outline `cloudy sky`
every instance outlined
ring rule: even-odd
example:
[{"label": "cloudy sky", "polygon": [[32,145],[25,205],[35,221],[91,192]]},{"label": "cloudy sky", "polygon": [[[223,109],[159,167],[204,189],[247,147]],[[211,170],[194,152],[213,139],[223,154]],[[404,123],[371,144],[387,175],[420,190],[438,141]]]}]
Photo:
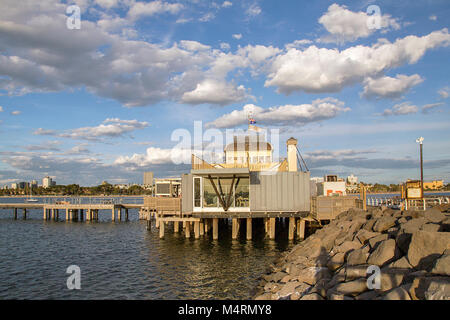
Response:
[{"label": "cloudy sky", "polygon": [[[239,1],[169,0],[144,1],[132,0],[0,0],[0,184],[52,176],[61,184],[95,185],[104,180],[114,183],[141,183],[143,171],[152,170],[157,177],[176,176],[189,170],[189,164],[175,164],[171,162],[177,129],[187,130],[194,135],[194,121],[202,121],[204,130],[245,129],[250,111],[260,127],[280,130],[280,156],[285,156],[285,139],[296,136],[313,177],[333,172],[343,176],[353,173],[366,182],[396,183],[419,176],[417,137],[424,136],[425,179],[450,179],[449,43],[448,20],[450,5],[447,0],[403,1],[284,1],[243,0]],[[76,11],[67,10],[73,4],[80,8],[80,29],[75,28]],[[372,10],[375,3],[380,11]]]}]

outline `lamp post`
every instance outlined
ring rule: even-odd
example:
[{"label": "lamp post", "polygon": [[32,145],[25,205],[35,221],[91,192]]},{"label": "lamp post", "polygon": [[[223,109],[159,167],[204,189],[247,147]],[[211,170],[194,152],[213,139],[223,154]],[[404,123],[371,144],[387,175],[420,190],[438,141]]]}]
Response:
[{"label": "lamp post", "polygon": [[417,141],[415,142],[419,143],[420,147],[420,162],[421,180],[421,195],[422,201],[424,197],[423,184],[423,143],[424,139],[425,138],[421,137],[415,140]]}]

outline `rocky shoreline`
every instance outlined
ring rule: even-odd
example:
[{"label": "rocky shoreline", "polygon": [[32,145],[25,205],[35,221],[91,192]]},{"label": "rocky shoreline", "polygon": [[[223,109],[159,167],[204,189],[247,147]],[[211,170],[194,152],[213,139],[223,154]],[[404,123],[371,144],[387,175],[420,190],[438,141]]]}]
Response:
[{"label": "rocky shoreline", "polygon": [[366,211],[358,209],[351,209],[341,214],[334,220],[283,255],[271,266],[269,272],[261,277],[254,299],[259,300],[428,300],[450,300],[450,204],[438,206],[424,211],[403,211],[386,208],[371,208]]}]

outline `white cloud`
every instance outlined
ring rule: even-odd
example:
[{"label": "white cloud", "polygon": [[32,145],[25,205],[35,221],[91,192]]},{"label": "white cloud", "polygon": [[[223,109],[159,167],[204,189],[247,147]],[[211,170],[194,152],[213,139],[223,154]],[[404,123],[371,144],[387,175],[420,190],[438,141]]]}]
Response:
[{"label": "white cloud", "polygon": [[184,6],[180,3],[169,3],[164,1],[156,0],[148,3],[142,2],[135,2],[130,8],[127,15],[132,20],[136,20],[144,16],[152,16],[157,14],[166,13],[177,14]]},{"label": "white cloud", "polygon": [[0,112],[3,112],[4,111],[2,106],[0,106]]},{"label": "white cloud", "polygon": [[228,43],[220,43],[220,48],[223,50],[230,50],[231,47],[230,46]]},{"label": "white cloud", "polygon": [[242,34],[233,34],[232,37],[238,40],[240,40],[242,38]]},{"label": "white cloud", "polygon": [[340,113],[349,111],[350,108],[345,107],[343,102],[332,98],[314,100],[311,104],[293,105],[288,105],[273,107],[265,109],[261,107],[251,104],[247,104],[240,110],[235,110],[218,118],[214,121],[207,124],[208,127],[225,128],[231,128],[242,125],[247,123],[248,119],[248,114],[251,112],[258,123],[269,125],[280,125],[295,126],[304,125],[308,123],[321,121],[333,118],[339,115]]},{"label": "white cloud", "polygon": [[246,13],[249,16],[253,17],[259,15],[262,11],[258,4],[254,3],[249,7],[247,8]]},{"label": "white cloud", "polygon": [[109,9],[117,6],[119,2],[119,0],[94,0],[95,3],[104,8],[105,8]]},{"label": "white cloud", "polygon": [[399,115],[404,115],[413,114],[417,113],[419,109],[417,106],[413,105],[409,102],[402,102],[404,103],[397,104],[392,107],[392,109],[385,109],[382,115],[384,116]]},{"label": "white cloud", "polygon": [[445,87],[441,89],[438,92],[438,93],[441,97],[441,98],[445,99],[449,97],[450,93],[450,87]]},{"label": "white cloud", "polygon": [[136,154],[136,153],[131,156],[121,156],[117,158],[114,162],[114,164],[119,165],[133,165],[138,167],[142,167],[157,164],[174,163],[174,162],[178,164],[183,163],[190,163],[192,154],[191,149],[180,149],[176,148],[168,149],[163,149],[154,147],[150,147],[146,149],[146,154]]},{"label": "white cloud", "polygon": [[207,22],[215,18],[215,14],[211,12],[204,14],[203,16],[199,18],[199,21],[202,22]]},{"label": "white cloud", "polygon": [[192,91],[184,93],[181,100],[183,103],[194,104],[202,104],[206,103],[224,105],[232,103],[239,102],[245,100],[248,96],[245,87],[241,85],[237,87],[235,85],[221,81],[213,79],[207,79],[197,84],[196,88]]},{"label": "white cloud", "polygon": [[[331,35],[320,39],[321,42],[338,42],[353,41],[359,38],[367,37],[378,29],[368,27],[368,21],[372,17],[365,12],[355,12],[348,10],[346,6],[341,6],[337,4],[331,4],[329,7],[327,12],[322,16],[318,20]],[[391,16],[386,14],[380,16],[380,28],[385,30],[391,28],[396,30],[400,28],[400,25],[396,19],[389,17]]]},{"label": "white cloud", "polygon": [[422,113],[426,114],[430,112],[434,109],[440,106],[444,105],[444,103],[442,102],[437,103],[427,104],[422,107]]},{"label": "white cloud", "polygon": [[435,15],[430,15],[429,18],[429,20],[436,21],[437,20],[437,16]]},{"label": "white cloud", "polygon": [[180,43],[180,47],[192,52],[197,51],[209,50],[212,47],[205,45],[204,45],[196,41],[185,40],[181,40]]},{"label": "white cloud", "polygon": [[69,130],[59,133],[53,130],[47,130],[40,128],[36,130],[33,134],[38,135],[49,135],[61,137],[66,138],[88,140],[96,141],[103,137],[117,137],[124,136],[124,134],[129,133],[138,129],[142,129],[148,127],[148,122],[141,122],[137,120],[122,120],[118,118],[107,118],[103,123],[97,126],[93,127],[83,127]]},{"label": "white cloud", "polygon": [[303,40],[295,40],[294,42],[286,44],[285,47],[287,49],[296,48],[300,48],[313,43],[313,41],[311,40],[305,39],[301,39]]},{"label": "white cloud", "polygon": [[407,63],[411,64],[415,63],[424,55],[427,50],[442,46],[448,46],[450,42],[450,36],[446,28],[421,37],[411,35],[391,43],[386,40],[369,47],[360,45],[340,51],[336,49],[319,48],[315,46],[311,46],[304,50],[292,48],[283,54],[279,54],[273,61],[265,86],[277,86],[279,92],[290,94],[295,91],[302,91],[310,93],[337,92],[344,87],[360,82],[367,77],[375,77],[390,69]]},{"label": "white cloud", "polygon": [[424,81],[418,74],[415,74],[410,76],[399,74],[394,78],[387,76],[385,76],[374,78],[369,77],[364,80],[364,91],[362,95],[367,98],[375,97],[382,98],[397,98],[404,94],[414,86]]},{"label": "white cloud", "polygon": [[17,111],[13,111],[12,110],[11,115],[20,115],[21,113],[21,111],[15,110]]},{"label": "white cloud", "polygon": [[225,1],[222,3],[222,7],[225,8],[231,7],[233,5],[231,1]]}]

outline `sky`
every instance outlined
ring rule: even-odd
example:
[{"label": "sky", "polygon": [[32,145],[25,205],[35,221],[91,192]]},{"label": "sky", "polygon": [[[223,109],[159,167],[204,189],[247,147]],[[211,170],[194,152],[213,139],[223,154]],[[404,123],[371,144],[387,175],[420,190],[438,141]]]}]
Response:
[{"label": "sky", "polygon": [[[98,185],[105,180],[111,183],[142,183],[143,171],[154,171],[156,177],[175,177],[190,170],[189,155],[186,145],[220,150],[226,142],[225,131],[247,129],[249,114],[256,120],[256,125],[271,132],[279,132],[279,157],[286,157],[285,141],[291,136],[298,139],[300,150],[313,176],[336,174],[343,177],[352,174],[367,183],[396,183],[420,178],[418,137],[424,137],[424,180],[450,179],[449,32],[450,3],[446,0],[413,1],[353,1],[243,0],[239,1],[167,0],[146,1],[130,0],[86,0],[68,1],[46,0],[0,0],[0,185],[52,176],[58,184]],[[196,140],[195,126],[201,128],[200,138]]]}]

